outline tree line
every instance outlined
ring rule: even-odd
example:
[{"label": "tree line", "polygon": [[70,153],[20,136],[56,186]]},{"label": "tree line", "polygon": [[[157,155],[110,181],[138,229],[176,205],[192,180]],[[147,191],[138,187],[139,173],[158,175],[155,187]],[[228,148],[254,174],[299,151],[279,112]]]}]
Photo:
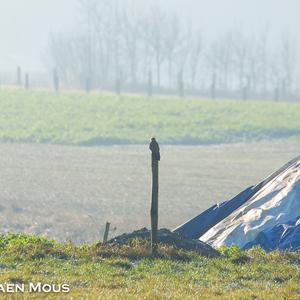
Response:
[{"label": "tree line", "polygon": [[299,79],[297,44],[290,34],[282,34],[277,41],[272,40],[268,29],[263,30],[260,34],[255,36],[247,35],[236,27],[219,35],[215,40],[204,39],[204,32],[194,28],[187,22],[181,19],[177,15],[168,13],[156,6],[143,11],[128,6],[128,1],[108,0],[93,1],[81,1],[81,12],[82,18],[81,29],[75,33],[60,33],[52,34],[49,43],[48,55],[49,59],[49,67],[53,69],[56,76],[64,86],[84,88],[88,90],[97,89],[113,89],[119,92],[123,89],[130,91],[143,91],[148,90],[148,94],[155,92],[178,92],[181,96],[185,93],[209,95],[213,98],[217,95],[230,97],[235,95],[243,98],[260,97],[286,98],[295,96],[298,91]]}]

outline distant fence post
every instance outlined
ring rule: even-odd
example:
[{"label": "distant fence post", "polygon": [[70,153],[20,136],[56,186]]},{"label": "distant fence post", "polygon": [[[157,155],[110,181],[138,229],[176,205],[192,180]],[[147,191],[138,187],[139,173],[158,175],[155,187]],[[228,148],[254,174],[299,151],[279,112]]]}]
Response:
[{"label": "distant fence post", "polygon": [[153,80],[152,71],[149,71],[148,74],[148,84],[147,89],[148,95],[150,98],[153,94]]},{"label": "distant fence post", "polygon": [[159,186],[158,179],[158,166],[160,159],[160,151],[159,146],[155,138],[152,138],[150,143],[149,148],[151,151],[151,156],[152,178],[152,192],[151,209],[150,213],[151,217],[151,249],[152,255],[156,255],[157,253],[157,241],[158,219],[158,184]]},{"label": "distant fence post", "polygon": [[25,73],[25,89],[28,90],[29,90],[29,74],[27,73]]},{"label": "distant fence post", "polygon": [[59,91],[59,79],[58,74],[56,69],[54,69],[53,72],[53,79],[54,91],[57,92]]},{"label": "distant fence post", "polygon": [[85,82],[85,89],[86,93],[89,93],[91,88],[90,81],[90,77],[86,77]]},{"label": "distant fence post", "polygon": [[181,70],[178,75],[178,89],[179,95],[180,97],[184,97],[184,86],[183,77],[183,73]]},{"label": "distant fence post", "polygon": [[277,86],[274,91],[274,101],[278,101],[279,99],[279,89]]},{"label": "distant fence post", "polygon": [[110,223],[108,222],[106,222],[105,230],[103,239],[103,243],[106,243],[108,239],[108,236],[110,227]]},{"label": "distant fence post", "polygon": [[22,85],[22,77],[21,68],[19,65],[17,68],[17,85],[20,86]]},{"label": "distant fence post", "polygon": [[243,100],[247,100],[248,98],[248,90],[247,86],[243,86],[242,91],[242,98]]},{"label": "distant fence post", "polygon": [[121,81],[119,75],[116,80],[116,84],[115,89],[116,94],[120,95],[121,93]]},{"label": "distant fence post", "polygon": [[216,77],[215,72],[212,77],[211,88],[211,92],[210,90],[211,95],[211,99],[215,99],[216,95]]},{"label": "distant fence post", "polygon": [[282,86],[281,89],[281,94],[280,92],[281,96],[281,99],[286,100],[285,98],[287,97],[287,86],[286,81],[287,80],[283,79],[281,85]]},{"label": "distant fence post", "polygon": [[247,93],[246,97],[247,95],[247,99],[250,99],[251,97],[252,86],[250,74],[249,76],[248,74],[247,79],[247,83],[246,85]]}]

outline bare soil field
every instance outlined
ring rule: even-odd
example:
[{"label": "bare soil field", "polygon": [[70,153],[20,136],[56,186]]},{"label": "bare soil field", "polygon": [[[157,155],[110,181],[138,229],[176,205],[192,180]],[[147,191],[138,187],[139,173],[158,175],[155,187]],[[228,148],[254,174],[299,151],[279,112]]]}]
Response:
[{"label": "bare soil field", "polygon": [[[149,227],[150,194],[151,186],[150,153],[147,146],[118,146],[86,147],[31,144],[0,144],[0,216],[1,232],[13,231],[40,234],[63,241],[69,239],[78,243],[101,239],[106,220],[111,222],[114,230],[110,235],[116,235],[143,227]],[[300,141],[296,139],[209,146],[161,146],[159,215],[160,219],[160,227],[166,227],[171,229],[204,210],[214,203],[229,199],[248,186],[256,183],[288,161],[299,154]]]}]

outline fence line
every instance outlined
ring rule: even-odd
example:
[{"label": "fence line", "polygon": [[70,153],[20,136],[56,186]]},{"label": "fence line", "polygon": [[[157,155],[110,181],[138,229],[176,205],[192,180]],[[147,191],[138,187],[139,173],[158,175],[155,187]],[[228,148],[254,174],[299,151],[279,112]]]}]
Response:
[{"label": "fence line", "polygon": [[213,100],[217,98],[228,98],[244,100],[262,100],[285,101],[300,101],[300,90],[295,90],[287,94],[284,82],[277,85],[272,89],[267,90],[263,93],[254,92],[251,87],[249,81],[239,90],[221,90],[217,88],[217,79],[215,74],[212,75],[210,88],[194,89],[185,85],[183,70],[178,75],[177,88],[172,89],[161,86],[159,88],[153,84],[153,75],[152,70],[148,70],[148,76],[146,84],[142,84],[134,86],[127,84],[122,78],[121,72],[117,77],[114,86],[93,87],[91,77],[85,77],[83,85],[73,85],[63,84],[56,67],[52,72],[52,77],[45,72],[43,73],[29,73],[26,69],[23,77],[22,75],[23,71],[21,66],[17,66],[14,72],[0,72],[0,86],[7,85],[11,86],[22,87],[26,90],[37,88],[42,88],[51,89],[55,92],[58,92],[62,89],[79,89],[83,90],[87,93],[94,91],[109,91],[114,92],[119,95],[123,93],[133,93],[144,94],[151,98],[154,95],[168,95],[177,96],[183,98],[188,96],[191,97],[202,97],[209,98]]}]

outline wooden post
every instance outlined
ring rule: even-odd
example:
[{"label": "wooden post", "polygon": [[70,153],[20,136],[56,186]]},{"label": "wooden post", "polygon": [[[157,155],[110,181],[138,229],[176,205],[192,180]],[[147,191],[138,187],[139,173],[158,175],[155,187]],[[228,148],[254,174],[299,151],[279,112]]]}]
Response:
[{"label": "wooden post", "polygon": [[115,85],[116,94],[120,95],[121,93],[121,81],[119,75],[116,80],[116,87]]},{"label": "wooden post", "polygon": [[182,97],[183,99],[184,95],[184,86],[183,77],[183,73],[181,70],[178,75],[178,89],[179,97]]},{"label": "wooden post", "polygon": [[106,243],[108,239],[109,230],[110,226],[110,223],[108,222],[106,222],[106,225],[103,239],[103,243]]},{"label": "wooden post", "polygon": [[148,91],[148,95],[150,98],[153,94],[153,80],[152,71],[149,71],[148,76],[148,88],[147,93]]},{"label": "wooden post", "polygon": [[28,90],[29,88],[29,75],[27,72],[25,75],[25,89]]},{"label": "wooden post", "polygon": [[251,82],[251,78],[249,74],[247,77],[246,92],[247,90],[247,98],[248,100],[251,96],[251,91],[252,87]]},{"label": "wooden post", "polygon": [[86,77],[85,82],[85,89],[86,93],[89,93],[91,88],[90,81],[90,77]]},{"label": "wooden post", "polygon": [[19,65],[17,68],[17,85],[20,86],[22,85],[22,77],[21,68]]},{"label": "wooden post", "polygon": [[248,98],[248,91],[247,86],[244,86],[242,89],[242,98],[243,100],[247,100]]},{"label": "wooden post", "polygon": [[160,159],[160,153],[159,146],[154,137],[153,139],[152,137],[149,147],[152,153],[151,154],[152,177],[152,192],[151,209],[150,213],[151,217],[151,249],[152,255],[156,255],[157,253],[157,241],[158,219],[158,191],[159,187],[158,178],[158,166]]},{"label": "wooden post", "polygon": [[279,89],[277,86],[274,91],[274,101],[279,101]]},{"label": "wooden post", "polygon": [[54,91],[57,92],[59,91],[59,79],[58,74],[56,69],[54,69],[53,72],[53,77]]},{"label": "wooden post", "polygon": [[287,100],[285,99],[287,96],[287,86],[285,78],[284,80],[283,78],[281,86],[281,90],[280,95],[281,93],[281,99],[283,100]]},{"label": "wooden post", "polygon": [[211,99],[215,99],[216,95],[216,77],[215,73],[213,73],[211,85]]}]

